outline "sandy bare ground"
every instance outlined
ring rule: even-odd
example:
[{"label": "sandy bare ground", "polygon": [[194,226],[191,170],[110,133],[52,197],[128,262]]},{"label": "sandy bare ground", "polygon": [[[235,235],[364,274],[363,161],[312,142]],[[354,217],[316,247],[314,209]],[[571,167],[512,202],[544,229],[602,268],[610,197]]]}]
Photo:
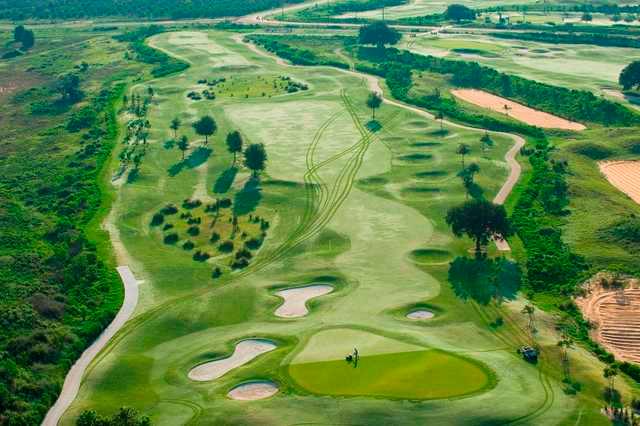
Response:
[{"label": "sandy bare ground", "polygon": [[[480,90],[472,89],[459,89],[450,91],[453,95],[465,101],[481,107],[493,110],[493,111],[507,115],[530,125],[546,128],[580,131],[586,129],[584,125],[561,118],[548,113],[536,110],[512,101]],[[504,109],[506,105],[509,109]]]},{"label": "sandy bare ground", "polygon": [[434,316],[433,312],[427,310],[421,309],[422,310],[417,310],[410,312],[405,316],[408,318],[414,320],[424,320],[433,318]]},{"label": "sandy bare ground", "polygon": [[56,402],[49,410],[42,424],[44,426],[56,426],[61,417],[76,397],[80,386],[83,375],[86,369],[92,361],[121,327],[125,324],[132,314],[136,306],[138,299],[138,283],[128,266],[119,266],[117,269],[123,282],[125,291],[124,302],[116,316],[111,323],[94,342],[90,347],[85,350],[69,371],[66,377],[60,394]]},{"label": "sandy bare ground", "polygon": [[635,279],[628,279],[619,280],[620,286],[603,286],[603,282],[611,282],[610,274],[600,273],[590,280],[583,286],[586,291],[585,297],[576,298],[575,303],[581,310],[583,314],[595,327],[592,333],[592,338],[604,346],[607,350],[615,355],[617,359],[640,363],[640,282]]},{"label": "sandy bare ground", "polygon": [[[516,158],[521,148],[525,145],[526,141],[520,136],[513,134],[503,132],[487,131],[488,134],[496,135],[500,135],[511,138],[515,143],[512,147],[505,155],[505,160],[510,168],[510,174],[493,201],[495,204],[504,204],[509,195],[520,178],[521,172],[521,167]],[[422,109],[394,100],[385,97],[379,79],[372,75],[364,74],[354,71],[330,67],[333,69],[361,78],[368,86],[369,90],[379,93],[383,98],[384,103],[408,110],[431,120],[436,120],[434,115]],[[257,54],[270,58],[283,66],[295,66],[288,63],[278,56],[263,50],[252,43],[245,43],[241,34],[233,37],[235,41],[242,44]],[[479,130],[484,130],[444,120],[441,122],[447,126],[462,129],[478,131]],[[510,247],[507,241],[503,239],[494,240],[499,251],[510,251]]]},{"label": "sandy bare ground", "polygon": [[228,393],[229,398],[237,400],[243,400],[243,401],[264,399],[272,396],[278,392],[278,388],[274,383],[267,381],[260,381],[258,382],[252,382],[239,385],[232,389]]},{"label": "sandy bare ground", "polygon": [[624,193],[637,203],[640,204],[640,161],[605,161],[598,164],[600,170],[611,184]]},{"label": "sandy bare ground", "polygon": [[274,343],[263,339],[248,339],[243,340],[236,344],[233,354],[229,357],[205,363],[195,367],[188,373],[188,377],[192,380],[197,381],[208,381],[216,379],[222,376],[228,372],[245,364],[251,361],[260,355],[273,350],[277,347]]},{"label": "sandy bare ground", "polygon": [[307,301],[312,299],[329,293],[333,291],[333,287],[325,284],[319,284],[302,287],[287,289],[276,292],[275,294],[284,300],[282,305],[275,311],[275,315],[284,318],[294,318],[304,316],[308,314],[308,309],[306,305]]}]

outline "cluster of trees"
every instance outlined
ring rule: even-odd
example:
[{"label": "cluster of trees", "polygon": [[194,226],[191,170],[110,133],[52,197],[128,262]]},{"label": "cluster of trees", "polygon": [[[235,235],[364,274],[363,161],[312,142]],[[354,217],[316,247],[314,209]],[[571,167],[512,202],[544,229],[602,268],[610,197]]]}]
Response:
[{"label": "cluster of trees", "polygon": [[116,413],[111,416],[102,416],[91,410],[83,411],[76,421],[76,426],[151,426],[151,422],[149,418],[138,413],[138,411],[131,408],[123,407]]},{"label": "cluster of trees", "polygon": [[26,29],[23,25],[19,25],[14,28],[14,41],[21,43],[22,50],[27,50],[34,46],[35,42],[35,37],[33,31]]},{"label": "cluster of trees", "polygon": [[382,9],[388,7],[399,6],[408,3],[408,0],[347,0],[338,2],[329,2],[321,6],[317,5],[312,7],[301,10],[295,15],[305,21],[320,21],[324,22],[335,21],[355,21],[355,19],[339,19],[334,17],[352,12],[362,12],[370,10]]},{"label": "cluster of trees", "polygon": [[252,0],[248,1],[226,0],[122,0],[118,1],[108,0],[69,0],[52,2],[48,0],[0,0],[0,19],[16,20],[35,19],[72,19],[98,17],[133,17],[153,19],[169,18],[173,19],[194,18],[217,18],[227,16],[240,16],[263,10],[276,8],[286,4],[296,4],[304,0]]},{"label": "cluster of trees", "polygon": [[471,21],[476,19],[476,12],[468,7],[461,4],[452,4],[447,7],[444,13],[444,19],[450,20],[458,22],[467,20]]},{"label": "cluster of trees", "polygon": [[515,100],[534,108],[577,121],[599,123],[605,125],[630,126],[640,124],[640,115],[617,103],[598,97],[589,91],[575,90],[554,86],[503,73],[491,68],[479,65],[478,63],[419,55],[391,48],[386,49],[383,55],[371,49],[359,48],[359,58],[380,64],[372,70],[364,69],[385,76],[388,82],[391,73],[399,73],[410,74],[412,69],[422,70],[451,76],[451,83],[457,86],[481,89]]},{"label": "cluster of trees", "polygon": [[635,88],[640,88],[640,61],[634,61],[625,67],[621,72],[619,76],[619,83],[623,88],[625,90],[629,90]]},{"label": "cluster of trees", "polygon": [[570,32],[566,33],[554,32],[525,32],[519,31],[517,32],[497,32],[488,34],[493,37],[507,39],[513,39],[533,41],[555,44],[589,44],[603,46],[627,47],[634,48],[640,48],[640,41],[635,37],[631,37],[612,35],[593,33],[578,33]]},{"label": "cluster of trees", "polygon": [[280,41],[280,37],[276,38],[264,35],[251,35],[247,37],[248,40],[285,59],[296,65],[320,65],[333,66],[338,68],[349,69],[349,64],[339,61],[331,59],[327,59],[320,57],[311,50],[292,46],[284,42]]},{"label": "cluster of trees", "polygon": [[128,43],[135,55],[135,59],[144,63],[155,65],[151,71],[152,76],[156,78],[166,76],[173,73],[183,71],[189,67],[188,63],[175,58],[159,50],[147,46],[143,41],[147,38],[165,31],[164,27],[156,25],[149,25],[151,26],[142,27],[136,30],[119,35],[113,37],[115,40]]},{"label": "cluster of trees", "polygon": [[386,23],[379,21],[368,25],[364,25],[359,28],[358,41],[360,44],[369,45],[375,45],[379,48],[384,48],[385,44],[394,45],[400,41],[401,35],[398,31],[390,27]]}]

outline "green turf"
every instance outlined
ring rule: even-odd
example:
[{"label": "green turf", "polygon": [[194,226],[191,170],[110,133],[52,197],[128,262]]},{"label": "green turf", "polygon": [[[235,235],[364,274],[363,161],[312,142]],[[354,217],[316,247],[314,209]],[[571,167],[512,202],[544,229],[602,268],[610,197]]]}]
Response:
[{"label": "green turf", "polygon": [[466,360],[441,351],[428,350],[422,351],[366,356],[360,356],[357,365],[341,360],[296,364],[289,366],[288,372],[296,383],[304,389],[317,394],[343,396],[369,396],[405,399],[432,399],[456,397],[484,390],[492,384],[490,375],[477,365]]}]

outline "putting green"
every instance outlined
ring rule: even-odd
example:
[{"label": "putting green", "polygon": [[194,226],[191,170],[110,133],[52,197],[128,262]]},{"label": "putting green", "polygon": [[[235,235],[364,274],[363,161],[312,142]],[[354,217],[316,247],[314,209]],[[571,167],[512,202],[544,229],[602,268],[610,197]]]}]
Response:
[{"label": "putting green", "polygon": [[474,393],[487,389],[494,384],[493,377],[478,364],[457,356],[438,350],[417,351],[367,356],[360,356],[357,366],[344,360],[334,360],[290,365],[288,369],[289,374],[298,385],[312,393],[341,396],[369,396],[404,399],[433,399],[457,397]]}]

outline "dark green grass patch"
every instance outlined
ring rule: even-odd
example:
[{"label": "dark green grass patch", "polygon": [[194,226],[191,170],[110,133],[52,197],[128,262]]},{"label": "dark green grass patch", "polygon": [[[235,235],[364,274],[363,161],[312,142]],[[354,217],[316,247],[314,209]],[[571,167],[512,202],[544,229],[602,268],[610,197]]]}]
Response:
[{"label": "dark green grass patch", "polygon": [[370,396],[386,398],[420,400],[448,398],[463,396],[483,391],[493,386],[496,382],[490,371],[479,363],[443,351],[433,350],[367,356],[361,356],[356,366],[343,360],[294,364],[289,366],[288,371],[293,380],[301,387],[316,394],[343,396]]}]

